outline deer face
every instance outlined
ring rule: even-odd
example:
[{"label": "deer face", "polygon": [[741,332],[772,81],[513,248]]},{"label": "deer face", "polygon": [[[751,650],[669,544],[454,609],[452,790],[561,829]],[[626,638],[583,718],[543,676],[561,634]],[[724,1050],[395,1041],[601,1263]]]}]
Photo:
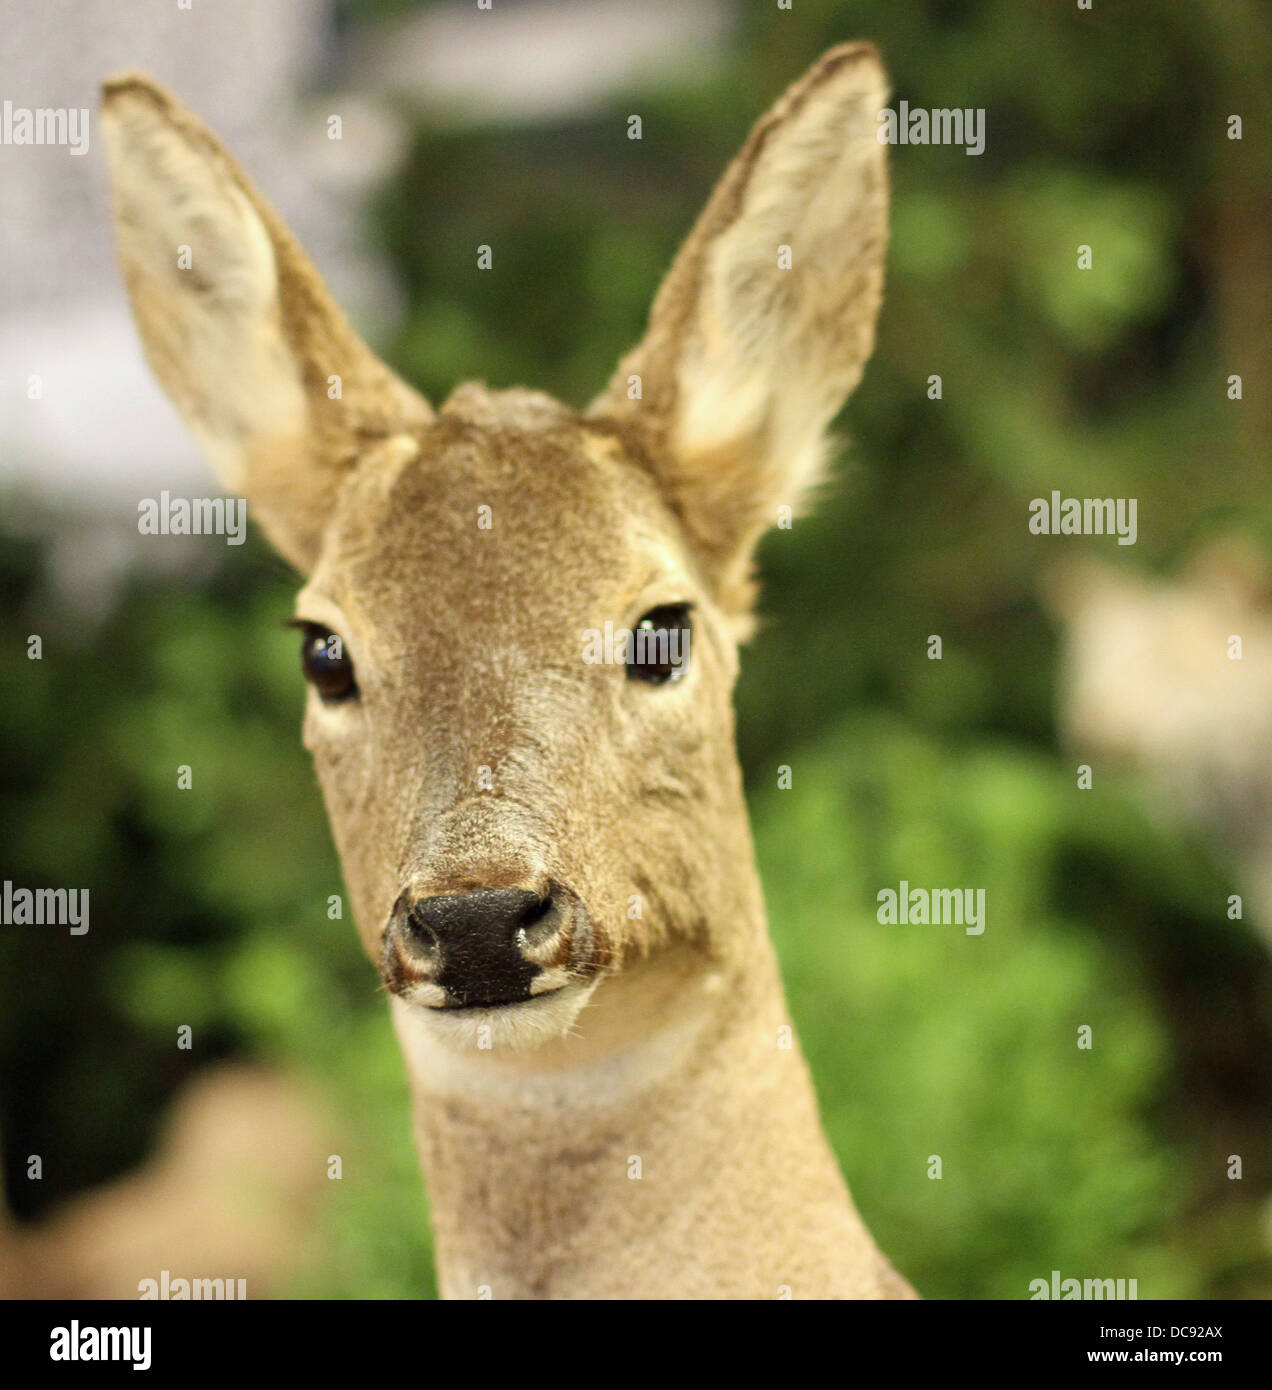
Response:
[{"label": "deer face", "polygon": [[825,429],[869,357],[882,277],[887,182],[874,118],[886,95],[874,50],[862,45],[835,48],[762,120],[717,189],[656,298],[647,335],[584,415],[534,393],[463,386],[436,412],[368,352],[280,222],[205,128],[150,81],[127,76],[107,85],[105,113],[121,262],[150,363],[231,487],[242,490],[275,546],[308,577],[295,607],[310,690],[305,722],[364,946],[392,991],[455,1045],[521,1045],[564,1033],[604,978],[677,942],[711,957],[746,956],[737,923],[758,920],[748,832],[733,745],[731,690],[751,601],[750,563],[756,539],[816,479]]},{"label": "deer face", "polygon": [[[732,748],[730,691],[737,663],[733,634],[655,480],[611,424],[582,420],[544,397],[465,387],[430,425],[364,461],[342,490],[296,611],[318,663],[304,721],[364,942],[392,991],[432,1012],[437,1029],[468,1038],[484,1023],[520,1038],[566,1027],[602,974],[674,935],[694,936],[704,929],[700,884],[725,880],[746,833]],[[340,660],[326,659],[336,633]]]}]

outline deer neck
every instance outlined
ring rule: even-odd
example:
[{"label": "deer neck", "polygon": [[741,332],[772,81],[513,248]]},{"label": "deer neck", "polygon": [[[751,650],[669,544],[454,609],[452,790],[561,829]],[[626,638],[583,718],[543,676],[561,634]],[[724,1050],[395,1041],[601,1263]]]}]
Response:
[{"label": "deer neck", "polygon": [[571,1035],[527,1053],[456,1052],[437,1044],[414,1009],[394,999],[394,1017],[412,1081],[417,1136],[432,1209],[444,1297],[879,1297],[894,1278],[855,1212],[818,1118],[811,1082],[790,1025],[775,959],[761,919],[749,937],[745,960],[718,961],[689,945],[674,946],[601,982]]}]

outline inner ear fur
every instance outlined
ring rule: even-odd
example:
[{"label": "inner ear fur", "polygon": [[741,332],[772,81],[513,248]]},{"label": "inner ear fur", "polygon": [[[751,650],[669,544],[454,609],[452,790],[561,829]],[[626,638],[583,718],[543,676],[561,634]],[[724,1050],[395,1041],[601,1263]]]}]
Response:
[{"label": "inner ear fur", "polygon": [[872,350],[883,281],[887,226],[886,148],[877,137],[877,116],[887,99],[887,81],[876,51],[870,44],[844,44],[830,50],[762,117],[717,186],[655,297],[646,336],[622,361],[612,381],[588,409],[592,416],[618,418],[641,431],[668,501],[675,508],[727,608],[741,616],[752,604],[751,559],[758,537],[775,522],[781,505],[797,509],[821,475],[828,452],[825,430],[857,383]]},{"label": "inner ear fur", "polygon": [[418,429],[433,417],[429,405],[376,357],[349,324],[295,238],[204,124],[158,84],[139,74],[123,74],[103,87],[103,114],[119,260],[146,355],[156,375],[228,488],[244,493],[276,546],[298,569],[309,569],[338,484],[366,447],[390,435]]}]

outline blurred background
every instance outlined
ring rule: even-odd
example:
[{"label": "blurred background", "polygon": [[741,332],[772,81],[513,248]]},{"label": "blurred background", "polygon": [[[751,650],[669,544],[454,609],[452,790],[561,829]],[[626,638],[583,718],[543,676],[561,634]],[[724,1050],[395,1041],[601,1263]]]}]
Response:
[{"label": "blurred background", "polygon": [[[1267,1297],[1272,1291],[1272,492],[1266,482],[1272,433],[1272,25],[1258,0],[1026,6],[1011,0],[799,0],[791,10],[739,0],[499,0],[493,8],[402,0],[224,0],[218,5],[0,0],[0,92],[19,106],[92,106],[105,73],[139,66],[173,87],[220,133],[296,231],[374,346],[436,401],[464,378],[535,386],[583,406],[638,335],[660,275],[752,121],[830,44],[871,38],[910,106],[985,108],[986,151],[912,146],[893,150],[893,233],[878,350],[843,423],[850,442],[817,513],[764,543],[763,629],[745,652],[738,696],[741,746],[774,935],[831,1134],[860,1208],[882,1247],[925,1297],[1022,1298],[1035,1277],[1137,1277],[1140,1297]],[[0,1292],[132,1296],[150,1276],[248,1278],[248,1296],[414,1297],[434,1292],[426,1203],[411,1142],[405,1081],[377,977],[327,900],[344,891],[299,727],[304,692],[287,616],[295,582],[260,541],[138,536],[139,497],[212,493],[211,477],[145,369],[114,267],[97,124],[89,153],[0,145],[0,876],[18,885],[91,888],[91,932],[0,926]],[[986,934],[878,925],[875,893],[901,881],[987,888]],[[1138,498],[1139,541],[1030,535],[1027,503],[1051,494]],[[496,247],[493,270],[477,270],[477,244]]]}]

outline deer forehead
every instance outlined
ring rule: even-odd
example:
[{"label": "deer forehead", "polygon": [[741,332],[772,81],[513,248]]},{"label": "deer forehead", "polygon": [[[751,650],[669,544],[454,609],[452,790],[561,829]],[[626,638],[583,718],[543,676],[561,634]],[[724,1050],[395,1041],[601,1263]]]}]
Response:
[{"label": "deer forehead", "polygon": [[653,478],[621,438],[602,422],[584,421],[544,395],[522,391],[495,392],[471,385],[459,389],[433,423],[370,454],[355,467],[340,493],[324,538],[319,562],[297,605],[302,614],[323,622],[338,614],[352,625],[351,638],[391,651],[426,643],[430,634],[457,657],[473,639],[560,654],[563,640],[576,644],[587,626],[637,621],[632,605],[698,600],[702,592],[691,553]]}]

